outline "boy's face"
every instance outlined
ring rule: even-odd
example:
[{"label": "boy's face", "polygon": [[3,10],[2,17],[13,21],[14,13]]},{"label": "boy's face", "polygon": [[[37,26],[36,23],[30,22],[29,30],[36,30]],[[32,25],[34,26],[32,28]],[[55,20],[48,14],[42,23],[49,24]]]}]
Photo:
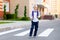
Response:
[{"label": "boy's face", "polygon": [[39,9],[35,6],[34,5],[34,10],[38,10]]}]

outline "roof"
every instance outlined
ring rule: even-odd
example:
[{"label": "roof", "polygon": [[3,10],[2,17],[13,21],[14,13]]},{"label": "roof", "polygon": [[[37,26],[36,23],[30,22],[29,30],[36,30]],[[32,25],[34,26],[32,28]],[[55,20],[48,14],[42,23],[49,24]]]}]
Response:
[{"label": "roof", "polygon": [[39,6],[38,4],[38,7],[43,8],[47,8],[45,6],[40,4]]}]

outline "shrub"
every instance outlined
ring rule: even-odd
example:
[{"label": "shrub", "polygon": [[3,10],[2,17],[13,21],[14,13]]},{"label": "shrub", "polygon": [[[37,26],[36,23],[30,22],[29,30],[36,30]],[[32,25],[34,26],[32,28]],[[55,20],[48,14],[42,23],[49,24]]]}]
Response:
[{"label": "shrub", "polygon": [[17,19],[18,12],[19,4],[17,4],[15,10],[15,14],[14,18]]},{"label": "shrub", "polygon": [[14,14],[6,14],[7,19],[14,19]]},{"label": "shrub", "polygon": [[27,9],[25,5],[24,7],[24,17],[20,18],[20,20],[29,20],[29,16],[28,18],[27,15],[26,16],[27,12],[26,13]]},{"label": "shrub", "polygon": [[20,20],[24,20],[27,21],[25,20],[30,20],[29,17],[24,17],[20,18]]},{"label": "shrub", "polygon": [[4,5],[4,16],[3,16],[5,20],[6,18],[6,5]]},{"label": "shrub", "polygon": [[55,14],[55,17],[58,18],[58,16],[59,15]]},{"label": "shrub", "polygon": [[28,17],[25,15],[27,14],[26,10],[27,10],[25,5],[24,10],[24,17]]}]

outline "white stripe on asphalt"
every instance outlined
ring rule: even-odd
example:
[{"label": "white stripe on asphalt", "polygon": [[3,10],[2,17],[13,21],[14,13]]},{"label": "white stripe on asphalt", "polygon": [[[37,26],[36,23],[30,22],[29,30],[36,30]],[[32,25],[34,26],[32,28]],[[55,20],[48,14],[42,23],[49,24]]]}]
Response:
[{"label": "white stripe on asphalt", "polygon": [[0,35],[8,34],[9,33],[21,30],[25,29],[23,28],[19,28],[17,29],[11,30],[3,32],[0,33]]},{"label": "white stripe on asphalt", "polygon": [[24,36],[29,33],[30,30],[26,30],[28,31],[25,31],[21,33],[20,33],[13,36]]},{"label": "white stripe on asphalt", "polygon": [[37,36],[41,37],[48,37],[50,34],[54,29],[52,28],[50,28],[46,30]]}]

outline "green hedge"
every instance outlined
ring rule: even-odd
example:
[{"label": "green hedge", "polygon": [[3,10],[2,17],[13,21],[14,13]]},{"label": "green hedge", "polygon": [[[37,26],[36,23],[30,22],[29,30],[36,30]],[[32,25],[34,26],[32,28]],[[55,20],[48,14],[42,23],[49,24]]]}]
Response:
[{"label": "green hedge", "polygon": [[14,19],[14,15],[16,14],[6,14],[7,19]]},{"label": "green hedge", "polygon": [[7,20],[20,20],[25,21],[30,20],[30,18],[28,17],[23,17],[15,19],[14,19],[15,15],[16,14],[6,14]]},{"label": "green hedge", "polygon": [[29,17],[21,17],[20,20],[26,20],[24,21],[29,20],[30,20]]}]

